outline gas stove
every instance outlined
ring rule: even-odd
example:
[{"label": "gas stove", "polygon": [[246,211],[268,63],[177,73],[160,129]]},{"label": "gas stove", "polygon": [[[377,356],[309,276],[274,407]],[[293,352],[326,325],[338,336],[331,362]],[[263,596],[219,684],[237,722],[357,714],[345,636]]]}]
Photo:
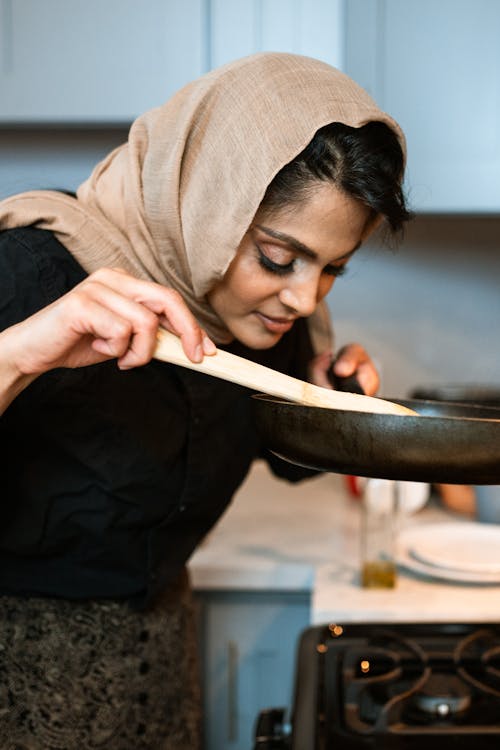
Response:
[{"label": "gas stove", "polygon": [[308,628],[302,635],[297,654],[294,703],[288,732],[283,729],[284,711],[264,714],[257,729],[255,748],[289,748],[293,750],[389,750],[398,748],[428,750],[455,748],[459,750],[500,748],[500,624],[471,625],[451,624],[333,624]]}]

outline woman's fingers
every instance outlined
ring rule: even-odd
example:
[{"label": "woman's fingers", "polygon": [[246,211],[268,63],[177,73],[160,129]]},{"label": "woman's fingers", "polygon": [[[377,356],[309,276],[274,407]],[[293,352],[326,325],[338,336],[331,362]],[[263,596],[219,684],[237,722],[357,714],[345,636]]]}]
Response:
[{"label": "woman's fingers", "polygon": [[335,374],[341,377],[347,377],[355,374],[364,392],[368,395],[374,395],[378,390],[380,383],[379,376],[376,367],[364,348],[356,342],[345,346],[340,350],[334,364],[334,370]]},{"label": "woman's fingers", "polygon": [[97,363],[110,358],[117,358],[119,367],[125,369],[142,365],[150,360],[156,347],[158,327],[162,322],[181,338],[186,355],[195,362],[200,361],[204,355],[214,353],[216,347],[201,328],[179,294],[156,283],[137,279],[117,269],[102,269],[88,277],[71,291],[34,315],[5,332],[13,367],[22,374],[35,375],[57,367],[79,367]]},{"label": "woman's fingers", "polygon": [[312,383],[327,388],[332,388],[332,384],[328,374],[332,367],[335,374],[340,377],[347,377],[355,375],[365,394],[374,395],[378,390],[380,383],[378,373],[374,364],[364,348],[357,343],[344,346],[338,353],[335,362],[332,352],[326,351],[313,359],[309,366],[309,378]]},{"label": "woman's fingers", "polygon": [[123,362],[125,368],[145,364],[151,357],[154,349],[158,318],[151,310],[119,293],[112,288],[94,280],[85,286],[75,290],[73,294],[68,296],[66,303],[66,315],[69,319],[69,324],[74,330],[91,334],[94,338],[92,345],[93,350],[110,357],[118,357],[120,366]]},{"label": "woman's fingers", "polygon": [[[125,358],[118,363],[122,367],[136,366],[151,358],[156,344],[156,333],[159,322],[180,337],[186,354],[194,362],[200,362],[205,354],[214,354],[215,345],[201,328],[181,296],[177,291],[153,282],[137,279],[118,269],[102,269],[91,276],[87,283],[98,284],[118,293],[122,298],[120,302],[110,296],[109,303],[117,312],[133,322],[134,328],[130,349]],[[155,315],[147,315],[148,312]]]},{"label": "woman's fingers", "polygon": [[327,388],[332,388],[332,384],[328,377],[328,373],[331,367],[333,358],[333,353],[327,351],[315,357],[309,364],[309,381],[316,385]]}]

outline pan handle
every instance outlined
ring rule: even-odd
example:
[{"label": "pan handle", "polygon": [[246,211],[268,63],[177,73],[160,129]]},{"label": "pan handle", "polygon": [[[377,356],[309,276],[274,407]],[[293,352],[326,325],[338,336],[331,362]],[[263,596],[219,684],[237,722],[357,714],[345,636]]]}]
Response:
[{"label": "pan handle", "polygon": [[355,374],[346,377],[342,377],[335,374],[333,370],[333,364],[328,373],[328,377],[332,385],[335,390],[366,395]]}]

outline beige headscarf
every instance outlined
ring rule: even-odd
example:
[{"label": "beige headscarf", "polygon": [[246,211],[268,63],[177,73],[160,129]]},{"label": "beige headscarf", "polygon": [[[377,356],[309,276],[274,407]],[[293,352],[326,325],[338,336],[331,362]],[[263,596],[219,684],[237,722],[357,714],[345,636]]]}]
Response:
[{"label": "beige headscarf", "polygon": [[132,125],[127,142],[109,154],[78,189],[76,199],[55,191],[31,191],[0,201],[0,229],[31,225],[52,230],[88,273],[104,266],[119,266],[140,277],[154,280],[178,290],[202,325],[218,343],[227,342],[232,337],[206,301],[206,293],[222,278],[253,218],[272,177],[307,145],[317,129],[335,120],[356,127],[372,120],[384,121],[397,132],[404,149],[404,136],[396,123],[379,109],[367,93],[344,74],[319,60],[285,53],[260,53],[220,67],[184,87],[164,105],[143,114]]}]

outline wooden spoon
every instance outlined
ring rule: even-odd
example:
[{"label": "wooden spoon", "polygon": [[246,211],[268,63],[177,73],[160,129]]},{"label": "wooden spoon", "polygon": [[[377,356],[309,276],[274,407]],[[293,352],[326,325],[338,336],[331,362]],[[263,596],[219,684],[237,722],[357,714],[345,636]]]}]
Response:
[{"label": "wooden spoon", "polygon": [[194,370],[244,386],[258,392],[262,392],[305,405],[343,410],[388,414],[416,416],[416,412],[401,405],[381,399],[358,394],[342,392],[317,386],[281,373],[272,369],[222,350],[218,349],[214,355],[205,356],[201,363],[194,363],[187,356],[178,337],[164,329],[158,329],[158,343],[153,356],[157,359]]}]

